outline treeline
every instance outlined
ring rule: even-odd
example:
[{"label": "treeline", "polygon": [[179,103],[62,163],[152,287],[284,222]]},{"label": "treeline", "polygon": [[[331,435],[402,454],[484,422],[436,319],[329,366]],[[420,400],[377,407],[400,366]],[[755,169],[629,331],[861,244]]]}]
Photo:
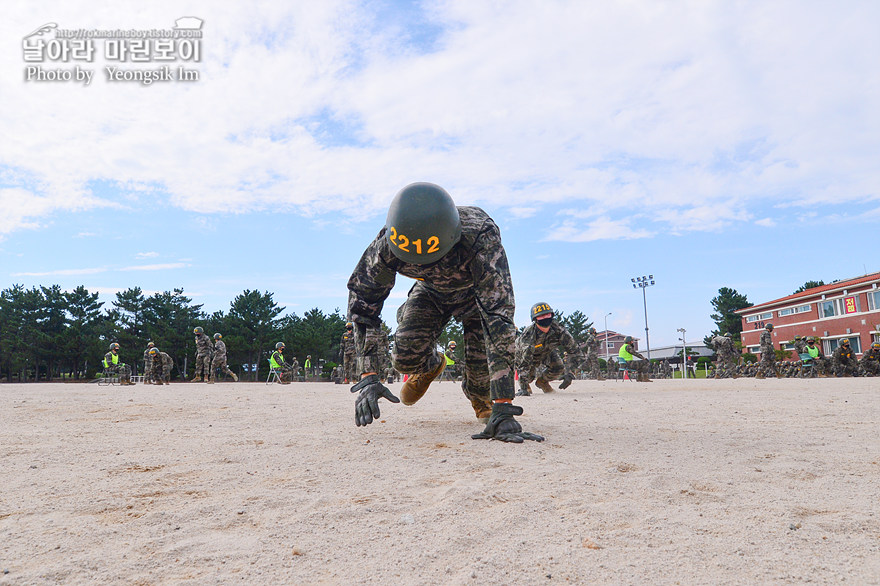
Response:
[{"label": "treeline", "polygon": [[[57,285],[26,288],[21,285],[15,285],[0,292],[0,381],[30,381],[60,379],[90,379],[103,369],[101,362],[111,342],[119,342],[121,360],[143,373],[143,353],[149,340],[175,360],[174,378],[190,378],[194,371],[193,359],[195,351],[193,328],[201,325],[208,336],[220,332],[227,346],[229,366],[247,380],[257,380],[266,375],[268,353],[278,341],[285,341],[287,359],[296,356],[301,365],[310,354],[314,365],[337,360],[340,339],[345,329],[345,319],[338,309],[328,315],[316,308],[308,311],[301,317],[294,314],[282,315],[285,309],[274,302],[272,293],[246,290],[234,298],[227,313],[220,311],[208,314],[179,288],[145,297],[139,286],[120,292],[108,308],[98,300],[98,293],[92,293],[82,286],[67,292]],[[255,373],[248,365],[258,365]]]}]

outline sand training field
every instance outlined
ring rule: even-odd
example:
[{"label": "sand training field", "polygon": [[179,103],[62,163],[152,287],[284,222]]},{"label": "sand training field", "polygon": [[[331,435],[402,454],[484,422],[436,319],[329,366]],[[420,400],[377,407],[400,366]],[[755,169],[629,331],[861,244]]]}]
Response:
[{"label": "sand training field", "polygon": [[880,379],[657,381],[653,383],[576,381],[567,391],[516,399],[524,408],[523,429],[546,436],[546,442],[516,445],[469,439],[482,428],[456,383],[435,383],[421,402],[411,408],[382,402],[383,419],[366,428],[354,427],[353,396],[340,385],[302,383],[285,386],[245,383],[99,387],[94,384],[0,384],[0,585],[39,584],[722,584],[880,584]]}]

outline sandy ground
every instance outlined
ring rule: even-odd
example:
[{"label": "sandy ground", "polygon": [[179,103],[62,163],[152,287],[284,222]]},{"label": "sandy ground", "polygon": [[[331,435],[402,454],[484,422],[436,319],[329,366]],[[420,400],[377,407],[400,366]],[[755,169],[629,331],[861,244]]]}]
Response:
[{"label": "sandy ground", "polygon": [[354,427],[353,398],[345,387],[329,384],[173,384],[169,386],[99,387],[93,384],[0,384],[0,584],[647,584],[770,584],[819,583],[880,584],[880,379],[752,380],[731,381],[577,382],[565,391],[519,399],[524,429],[547,436],[546,442],[516,445],[469,439],[481,429],[457,384],[436,383],[416,407],[383,404],[383,420],[365,428]]}]

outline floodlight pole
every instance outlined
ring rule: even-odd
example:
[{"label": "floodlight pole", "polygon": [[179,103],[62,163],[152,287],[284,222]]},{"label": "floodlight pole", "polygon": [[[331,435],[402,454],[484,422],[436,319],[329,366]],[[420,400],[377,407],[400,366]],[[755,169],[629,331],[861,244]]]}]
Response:
[{"label": "floodlight pole", "polygon": [[645,289],[650,286],[653,286],[655,283],[653,275],[649,275],[647,276],[643,276],[631,278],[632,284],[634,288],[641,288],[643,292],[643,301],[645,320],[646,345],[647,351],[647,359],[650,361],[651,356],[650,351],[649,332]]}]

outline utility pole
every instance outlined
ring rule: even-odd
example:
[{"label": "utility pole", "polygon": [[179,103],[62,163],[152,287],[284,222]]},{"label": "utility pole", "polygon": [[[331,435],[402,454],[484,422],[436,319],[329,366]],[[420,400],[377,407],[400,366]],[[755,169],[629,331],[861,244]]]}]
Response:
[{"label": "utility pole", "polygon": [[686,330],[683,328],[679,328],[676,330],[682,334],[680,339],[683,343],[682,359],[682,363],[683,367],[682,370],[684,379],[687,379],[687,360],[686,343],[685,334]]},{"label": "utility pole", "polygon": [[605,358],[607,363],[609,359],[608,332],[607,321],[607,317],[613,313],[609,312],[604,316],[605,332],[605,354],[606,354]]}]

